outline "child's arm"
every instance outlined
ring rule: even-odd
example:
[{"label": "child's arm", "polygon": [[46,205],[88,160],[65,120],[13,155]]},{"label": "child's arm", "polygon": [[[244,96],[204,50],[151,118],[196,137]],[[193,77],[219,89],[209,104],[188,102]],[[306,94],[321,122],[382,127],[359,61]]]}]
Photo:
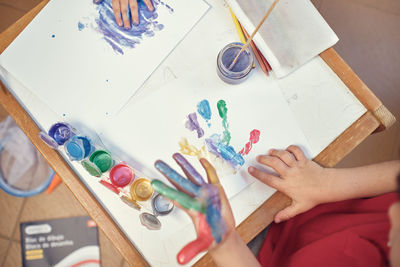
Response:
[{"label": "child's arm", "polygon": [[228,266],[232,267],[239,266],[253,267],[254,266],[261,266],[251,251],[243,241],[240,237],[238,233],[235,231],[229,235],[223,243],[209,251],[210,254],[216,266]]},{"label": "child's arm", "polygon": [[271,150],[268,155],[262,155],[257,157],[257,161],[262,164],[273,168],[279,175],[274,175],[258,169],[254,167],[249,167],[249,173],[256,178],[268,185],[286,194],[293,200],[291,205],[278,213],[275,217],[275,222],[283,221],[308,210],[319,204],[323,203],[339,201],[348,199],[374,196],[396,190],[396,179],[397,175],[400,171],[400,161],[395,161],[380,163],[362,167],[343,169],[324,168],[312,161],[306,158],[302,150],[296,146],[291,146],[284,150]]}]

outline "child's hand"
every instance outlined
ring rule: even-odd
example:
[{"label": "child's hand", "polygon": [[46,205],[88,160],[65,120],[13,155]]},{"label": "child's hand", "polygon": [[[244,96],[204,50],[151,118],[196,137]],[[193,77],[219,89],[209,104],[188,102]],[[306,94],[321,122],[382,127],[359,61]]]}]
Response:
[{"label": "child's hand", "polygon": [[268,166],[275,170],[279,176],[268,173],[251,166],[248,170],[250,174],[262,182],[284,193],[292,199],[291,205],[277,213],[274,219],[276,223],[287,220],[314,207],[319,204],[324,202],[324,196],[329,195],[329,180],[327,176],[327,170],[316,163],[306,158],[303,152],[299,147],[293,145],[284,150],[279,150],[271,149],[268,155],[261,155],[257,157],[257,161],[261,164]]},{"label": "child's hand", "polygon": [[229,202],[226,196],[223,188],[219,181],[217,174],[213,166],[205,159],[199,159],[207,174],[208,180],[207,184],[202,177],[181,154],[177,153],[172,156],[182,169],[188,179],[186,179],[162,161],[156,161],[155,166],[178,190],[171,187],[158,180],[153,180],[152,185],[156,191],[173,201],[177,206],[185,211],[192,219],[197,235],[197,239],[189,243],[178,253],[177,257],[179,264],[186,264],[198,254],[203,251],[218,248],[220,244],[225,243],[230,239],[229,243],[236,242],[230,240],[235,240],[235,223]]},{"label": "child's hand", "polygon": [[[130,18],[128,16],[128,8],[130,9],[132,18],[132,23],[139,24],[138,5],[137,0],[112,0],[112,5],[115,17],[116,20],[118,25],[122,27],[123,26],[127,29],[129,29],[131,24],[130,22]],[[153,11],[154,9],[151,0],[143,0],[149,11]],[[121,18],[121,14],[122,16],[122,21]]]}]

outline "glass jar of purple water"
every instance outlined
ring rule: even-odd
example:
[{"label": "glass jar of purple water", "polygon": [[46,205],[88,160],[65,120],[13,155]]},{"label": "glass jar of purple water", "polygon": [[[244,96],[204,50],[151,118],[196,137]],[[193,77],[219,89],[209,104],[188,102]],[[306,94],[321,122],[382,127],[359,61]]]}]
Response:
[{"label": "glass jar of purple water", "polygon": [[220,78],[225,82],[231,84],[237,84],[245,80],[253,67],[254,59],[253,57],[248,46],[239,56],[235,64],[232,67],[231,65],[233,61],[242,48],[244,44],[238,42],[234,42],[229,44],[222,49],[219,53],[217,57],[217,73]]}]

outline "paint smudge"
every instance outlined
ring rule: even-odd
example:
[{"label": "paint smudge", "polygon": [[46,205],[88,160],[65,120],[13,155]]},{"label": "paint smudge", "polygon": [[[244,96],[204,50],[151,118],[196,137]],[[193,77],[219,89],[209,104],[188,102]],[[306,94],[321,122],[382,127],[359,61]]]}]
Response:
[{"label": "paint smudge", "polygon": [[214,134],[205,140],[208,150],[215,155],[221,157],[231,164],[234,168],[238,167],[243,165],[245,161],[240,153],[236,153],[233,147],[225,144],[221,141],[220,135],[216,134]]},{"label": "paint smudge", "polygon": [[[119,54],[124,54],[124,48],[133,48],[140,43],[144,37],[153,37],[157,31],[163,30],[164,25],[158,22],[157,6],[161,3],[157,1],[153,1],[154,11],[149,11],[143,1],[138,1],[138,6],[139,24],[137,25],[132,23],[129,29],[125,29],[124,27],[120,27],[116,22],[112,7],[112,0],[96,1],[95,3],[97,4],[98,16],[95,20],[96,24],[95,29],[103,35],[103,39],[113,48],[113,50]],[[128,8],[127,14],[130,21],[131,21],[131,14]]]},{"label": "paint smudge", "polygon": [[83,25],[83,23],[79,21],[78,24],[78,30],[81,31],[86,27],[84,23]]},{"label": "paint smudge", "polygon": [[179,140],[180,152],[183,154],[191,156],[195,156],[200,159],[200,158],[205,157],[206,153],[205,146],[204,146],[200,149],[189,143],[190,142],[186,139],[188,138],[181,138],[180,142]]},{"label": "paint smudge", "polygon": [[226,106],[226,102],[223,100],[219,100],[217,104],[219,115],[222,119],[222,125],[224,129],[223,133],[223,137],[221,142],[227,145],[229,145],[231,137],[231,135],[228,129],[229,129],[229,125],[227,119],[227,112],[228,110]]},{"label": "paint smudge", "polygon": [[245,144],[245,146],[239,153],[244,156],[245,155],[249,155],[247,154],[251,151],[253,144],[256,144],[259,140],[260,135],[260,131],[256,129],[254,129],[254,130],[250,132],[250,136],[249,140],[251,140]]},{"label": "paint smudge", "polygon": [[153,3],[157,3],[157,4],[159,3],[164,6],[168,9],[170,13],[173,13],[174,11],[174,9],[170,6],[164,2],[163,1],[155,0],[153,2]]},{"label": "paint smudge", "polygon": [[210,121],[211,117],[211,109],[208,100],[204,99],[197,105],[197,112],[203,117],[206,122],[209,128],[211,125]]},{"label": "paint smudge", "polygon": [[198,138],[200,138],[204,135],[204,131],[199,124],[196,113],[191,113],[187,116],[187,120],[185,124],[185,127],[191,131],[196,131],[197,133]]}]

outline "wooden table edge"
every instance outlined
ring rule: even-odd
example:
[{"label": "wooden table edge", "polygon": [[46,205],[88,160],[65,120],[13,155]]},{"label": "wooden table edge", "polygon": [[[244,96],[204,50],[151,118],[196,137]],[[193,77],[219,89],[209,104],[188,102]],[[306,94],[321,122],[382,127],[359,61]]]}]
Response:
[{"label": "wooden table edge", "polygon": [[[0,102],[20,127],[58,175],[62,178],[64,182],[88,213],[95,221],[129,264],[133,265],[148,266],[148,264],[126,236],[106,211],[97,201],[80,179],[57,152],[47,147],[37,136],[40,130],[32,119],[5,86],[1,85],[3,89],[0,93]],[[332,167],[367,137],[376,130],[383,130],[391,126],[395,120],[394,116],[383,106],[381,102],[336,52],[332,47],[320,54],[321,58],[325,61],[344,83],[367,109],[368,111],[355,122],[322,152],[314,160],[324,166]],[[281,192],[277,192],[266,201],[243,222],[236,228],[246,244],[273,221],[273,216],[280,210],[290,204],[291,200]],[[7,47],[50,0],[44,0],[10,27],[0,34],[0,53],[4,51]],[[207,253],[194,266],[208,266],[213,264],[210,257]]]}]

